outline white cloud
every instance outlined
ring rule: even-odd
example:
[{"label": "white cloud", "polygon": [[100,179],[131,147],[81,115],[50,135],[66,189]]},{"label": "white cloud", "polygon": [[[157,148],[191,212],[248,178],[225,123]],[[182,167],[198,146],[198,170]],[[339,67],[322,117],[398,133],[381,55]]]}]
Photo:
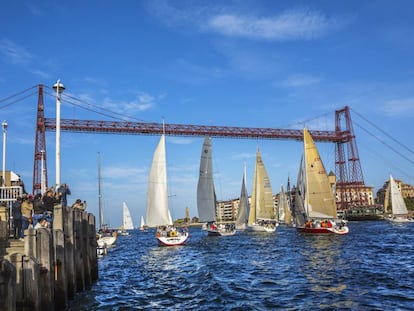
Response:
[{"label": "white cloud", "polygon": [[295,74],[297,75],[292,75],[287,78],[287,79],[283,81],[281,85],[284,87],[301,87],[308,86],[316,84],[318,84],[321,80],[319,77],[307,75],[299,74]]},{"label": "white cloud", "polygon": [[35,69],[31,71],[33,74],[39,76],[41,78],[46,80],[47,79],[51,79],[51,75],[48,73],[44,71],[36,69]]},{"label": "white cloud", "polygon": [[273,40],[277,41],[298,40],[311,40],[322,36],[333,29],[338,27],[338,22],[328,18],[316,11],[302,9],[286,11],[276,16],[270,17],[262,17],[244,16],[232,14],[222,14],[214,16],[208,20],[206,28],[227,36],[245,37],[255,39]]},{"label": "white cloud", "polygon": [[12,41],[6,38],[4,38],[0,40],[0,53],[4,55],[11,63],[16,64],[23,64],[27,63],[33,59],[35,57],[32,54]]},{"label": "white cloud", "polygon": [[414,115],[414,97],[409,97],[407,98],[391,100],[385,103],[383,107],[382,108],[383,111],[390,116],[410,116]]},{"label": "white cloud", "polygon": [[105,179],[119,179],[128,180],[132,178],[133,179],[137,179],[137,176],[139,176],[147,174],[147,170],[145,169],[129,167],[121,167],[118,166],[114,167],[108,167],[103,169],[102,173],[102,177]]},{"label": "white cloud", "polygon": [[170,137],[169,136],[168,141],[174,144],[183,145],[185,145],[192,144],[194,140],[191,138],[184,138],[174,137]]},{"label": "white cloud", "polygon": [[156,101],[160,98],[162,98],[162,96],[158,98],[144,92],[139,92],[136,98],[130,101],[122,101],[116,102],[112,99],[108,99],[104,100],[104,106],[108,109],[115,111],[119,113],[128,115],[132,115],[137,112],[145,111],[151,109],[156,105]]}]

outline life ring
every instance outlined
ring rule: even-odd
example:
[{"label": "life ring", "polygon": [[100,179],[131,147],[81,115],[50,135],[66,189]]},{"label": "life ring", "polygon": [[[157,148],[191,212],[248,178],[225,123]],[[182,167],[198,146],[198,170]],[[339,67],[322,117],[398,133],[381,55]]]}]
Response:
[{"label": "life ring", "polygon": [[176,231],[171,231],[170,234],[171,237],[176,237],[177,235]]}]

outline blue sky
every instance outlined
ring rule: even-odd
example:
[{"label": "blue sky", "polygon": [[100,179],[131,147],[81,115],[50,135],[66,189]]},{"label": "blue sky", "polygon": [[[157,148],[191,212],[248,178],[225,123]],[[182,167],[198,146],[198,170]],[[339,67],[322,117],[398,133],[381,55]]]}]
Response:
[{"label": "blue sky", "polygon": [[[45,84],[45,117],[55,117],[55,102],[51,87],[59,78],[66,87],[62,104],[62,118],[108,120],[112,118],[74,106],[64,99],[66,95],[80,99],[84,105],[90,104],[120,113],[124,120],[175,123],[185,124],[288,128],[334,130],[334,111],[350,105],[365,182],[377,191],[390,175],[414,185],[413,159],[414,75],[414,26],[412,1],[168,1],[73,1],[66,3],[51,1],[7,1],[0,12],[0,100],[39,84]],[[80,198],[88,201],[88,210],[98,215],[98,151],[101,155],[103,204],[106,222],[113,226],[121,225],[122,201],[126,201],[137,225],[140,216],[145,214],[146,191],[150,162],[159,137],[151,136],[84,134],[62,132],[61,181],[69,184],[72,191],[69,204]],[[276,194],[289,175],[295,183],[303,144],[295,141],[213,139],[214,175],[218,200],[239,197],[244,164],[246,163],[248,188],[251,189],[255,152],[259,146]],[[189,208],[191,217],[196,215],[196,193],[202,137],[167,137],[167,154],[171,211],[174,218],[184,217],[185,206]],[[18,172],[31,190],[37,99],[35,95],[13,104],[6,100],[0,102],[0,119],[8,121],[6,169]],[[46,135],[49,186],[55,183],[55,132]],[[327,170],[334,170],[334,144],[320,142],[319,148]]]}]

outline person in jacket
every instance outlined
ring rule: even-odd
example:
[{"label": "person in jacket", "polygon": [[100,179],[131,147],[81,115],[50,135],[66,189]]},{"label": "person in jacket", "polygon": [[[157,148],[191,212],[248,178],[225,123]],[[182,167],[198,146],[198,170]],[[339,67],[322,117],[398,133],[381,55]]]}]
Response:
[{"label": "person in jacket", "polygon": [[32,224],[33,220],[32,218],[33,212],[33,202],[32,204],[31,199],[29,196],[25,196],[22,203],[21,207],[22,219],[22,230],[21,238],[24,238],[24,230],[28,229],[30,224]]},{"label": "person in jacket", "polygon": [[16,240],[22,237],[22,213],[21,211],[22,199],[21,197],[17,197],[16,201],[12,203],[12,207],[13,227],[13,236]]},{"label": "person in jacket", "polygon": [[67,195],[70,195],[71,193],[69,186],[65,183],[63,183],[57,190],[58,197],[60,198],[60,202],[63,208],[67,206]]}]

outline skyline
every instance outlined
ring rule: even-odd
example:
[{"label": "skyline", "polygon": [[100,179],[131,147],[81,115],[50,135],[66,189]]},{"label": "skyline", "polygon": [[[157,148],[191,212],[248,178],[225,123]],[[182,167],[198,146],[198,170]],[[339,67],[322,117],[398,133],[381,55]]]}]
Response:
[{"label": "skyline", "polygon": [[[39,4],[28,3],[7,3],[1,13],[0,61],[0,118],[8,122],[6,168],[21,175],[30,193],[33,174],[33,161],[37,100],[37,93],[14,104],[6,100],[9,96],[39,84],[45,84],[45,118],[55,118],[55,102],[52,86],[59,78],[66,88],[62,96],[61,117],[70,119],[121,120],[182,124],[301,129],[305,126],[312,130],[334,130],[334,112],[346,106],[350,108],[365,184],[374,187],[375,194],[391,174],[396,178],[414,185],[413,168],[414,65],[411,59],[414,48],[410,35],[414,33],[414,24],[409,13],[414,6],[410,1],[397,1],[399,5],[383,1],[350,1],[346,3],[317,2],[229,1],[224,4],[219,1],[127,1],[122,4],[96,2],[63,4],[46,1]],[[88,201],[88,210],[98,216],[97,153],[101,153],[103,205],[106,222],[115,228],[121,224],[122,202],[126,201],[137,227],[141,215],[145,215],[145,202],[149,167],[159,136],[86,134],[61,132],[61,182],[67,182],[73,191],[67,202],[72,203],[78,198]],[[212,138],[215,187],[220,201],[239,197],[244,166],[247,165],[247,184],[250,195],[256,148],[260,148],[275,193],[279,192],[280,185],[285,186],[288,177],[295,184],[303,144],[295,141],[247,140]],[[166,136],[171,210],[174,218],[183,218],[187,206],[192,217],[197,215],[196,192],[202,137],[178,137]],[[49,187],[55,183],[55,132],[46,132]],[[333,144],[317,143],[327,171],[334,171],[335,153]]]}]

